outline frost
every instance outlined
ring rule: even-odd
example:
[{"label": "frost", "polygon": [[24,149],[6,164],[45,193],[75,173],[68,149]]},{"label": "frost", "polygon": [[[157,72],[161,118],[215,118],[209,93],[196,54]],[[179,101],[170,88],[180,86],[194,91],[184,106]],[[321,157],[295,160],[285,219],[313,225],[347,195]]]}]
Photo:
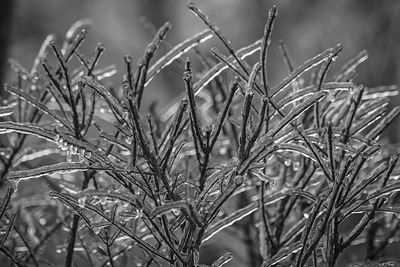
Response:
[{"label": "frost", "polygon": [[[0,229],[5,236],[0,247],[10,254],[9,259],[31,264],[54,243],[54,250],[73,261],[72,252],[77,251],[90,262],[91,253],[100,255],[92,264],[101,266],[112,265],[127,257],[133,265],[188,265],[206,266],[198,263],[200,246],[230,227],[239,233],[245,225],[256,240],[251,248],[255,255],[261,252],[264,267],[296,262],[296,266],[308,265],[314,251],[321,264],[320,255],[333,256],[328,249],[342,251],[364,238],[366,228],[372,220],[383,223],[377,232],[383,237],[400,214],[399,207],[391,206],[393,198],[400,190],[398,156],[389,157],[396,149],[380,143],[383,131],[400,113],[400,108],[389,109],[389,98],[399,94],[395,86],[366,88],[354,85],[355,70],[367,57],[364,51],[349,61],[336,75],[328,68],[341,50],[341,45],[327,49],[295,68],[286,50],[283,55],[289,74],[275,84],[268,84],[272,59],[267,54],[277,7],[270,10],[262,39],[238,50],[234,49],[220,29],[192,2],[189,7],[204,23],[207,29],[175,46],[163,55],[156,50],[172,27],[168,22],[161,27],[135,64],[130,56],[125,56],[125,65],[121,72],[122,82],[112,85],[105,79],[116,73],[116,65],[98,68],[105,46],[98,44],[93,55],[86,55],[82,46],[89,24],[83,20],[72,26],[59,50],[52,35],[45,39],[31,72],[15,60],[9,61],[18,79],[5,86],[6,95],[0,106],[0,134],[6,134],[0,153],[3,175],[0,182],[0,220],[8,225]],[[196,47],[194,54],[200,62],[193,67],[187,58],[183,79],[187,94],[165,111],[153,105],[148,108],[141,99],[149,91],[148,85],[158,73]],[[49,200],[47,193],[12,195],[21,180],[41,178],[40,183],[51,189]],[[196,46],[215,35],[225,47],[226,55],[213,48],[210,53],[220,60],[217,64]],[[342,229],[342,222],[357,212],[363,216],[344,233],[328,229]],[[228,251],[210,266],[222,266],[233,258]],[[24,225],[14,228],[10,215],[16,211]],[[146,262],[137,261],[135,252],[146,257]],[[328,239],[339,241],[333,246],[324,246]],[[55,57],[47,59],[48,47],[52,48]],[[250,61],[245,58],[255,54]],[[52,242],[45,242],[53,235]]]}]

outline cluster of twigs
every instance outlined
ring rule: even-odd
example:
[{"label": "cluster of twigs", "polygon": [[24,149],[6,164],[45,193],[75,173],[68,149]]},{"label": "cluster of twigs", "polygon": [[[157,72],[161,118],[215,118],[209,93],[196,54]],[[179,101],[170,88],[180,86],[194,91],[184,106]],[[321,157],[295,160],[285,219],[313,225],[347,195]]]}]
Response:
[{"label": "cluster of twigs", "polygon": [[[88,29],[87,21],[76,22],[68,33],[60,49],[51,35],[46,39],[30,72],[16,61],[10,62],[18,77],[14,83],[4,85],[8,95],[0,110],[0,132],[6,136],[1,140],[1,201],[0,217],[2,224],[0,251],[16,266],[53,264],[45,256],[49,251],[56,251],[64,260],[67,267],[79,261],[91,266],[165,266],[206,266],[199,263],[201,245],[232,226],[244,233],[249,265],[254,266],[273,266],[290,263],[297,267],[309,264],[334,266],[340,254],[353,244],[365,244],[369,260],[377,259],[398,233],[400,208],[395,205],[398,201],[400,186],[396,165],[398,158],[376,140],[399,113],[399,107],[388,111],[388,97],[398,94],[395,87],[367,88],[354,84],[355,69],[368,57],[362,52],[346,64],[337,74],[327,75],[341,49],[340,45],[326,50],[297,67],[293,66],[283,43],[279,44],[289,72],[275,87],[268,84],[268,48],[277,11],[275,7],[270,10],[263,37],[249,46],[235,50],[221,32],[192,2],[188,6],[209,28],[179,44],[152,64],[152,58],[172,26],[167,23],[161,28],[134,67],[130,56],[125,57],[126,69],[122,84],[123,96],[102,84],[102,80],[115,73],[114,66],[97,69],[105,47],[98,45],[93,56],[88,57],[79,51]],[[183,100],[160,113],[153,108],[146,118],[140,116],[145,88],[158,73],[194,48],[204,70],[194,75],[190,59],[185,60],[182,86],[187,90]],[[15,192],[19,180],[43,179],[52,190],[49,194],[37,194],[32,202]],[[213,36],[220,40],[230,54],[226,55],[214,47],[210,52],[220,62],[215,64],[196,47]],[[235,255],[228,251],[210,266],[222,266]],[[66,236],[55,248],[48,244],[54,237]],[[258,61],[252,66],[244,59],[258,53]],[[42,217],[46,209],[58,215],[47,221]],[[359,219],[344,231],[342,225],[353,218]],[[40,159],[51,157],[60,160],[53,164]]]}]

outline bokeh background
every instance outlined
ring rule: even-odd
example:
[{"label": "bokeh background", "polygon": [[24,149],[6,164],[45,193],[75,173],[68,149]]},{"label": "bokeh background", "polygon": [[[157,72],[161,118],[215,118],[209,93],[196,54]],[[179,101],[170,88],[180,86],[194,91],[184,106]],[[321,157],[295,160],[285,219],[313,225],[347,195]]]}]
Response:
[{"label": "bokeh background", "polygon": [[[239,48],[248,44],[261,37],[268,10],[275,3],[280,8],[273,35],[270,69],[272,82],[282,78],[286,71],[277,46],[279,40],[285,40],[294,63],[298,65],[324,49],[342,43],[344,47],[336,66],[340,65],[364,48],[369,52],[369,60],[360,70],[358,81],[368,86],[398,84],[400,79],[399,65],[400,61],[400,0],[355,0],[351,1],[343,0],[320,1],[314,0],[282,0],[278,1],[264,0],[204,0],[195,2],[222,30],[235,48]],[[167,21],[172,22],[173,28],[168,37],[170,43],[175,44],[205,28],[201,21],[186,9],[186,1],[177,0],[48,0],[2,0],[0,6],[3,15],[1,19],[9,21],[1,24],[1,62],[3,66],[1,73],[2,81],[7,74],[6,59],[11,56],[26,66],[30,66],[46,35],[53,32],[62,40],[68,27],[78,19],[89,18],[93,20],[93,26],[85,45],[88,53],[93,51],[96,42],[103,42],[107,49],[101,63],[104,66],[112,63],[123,66],[123,55],[129,54],[135,59],[139,58],[153,34],[150,24],[157,28]],[[167,69],[154,86],[147,93],[151,95],[156,90],[161,102],[166,102],[183,89],[179,71],[180,66],[174,66]],[[204,51],[213,46],[221,46],[214,38],[203,45]],[[122,73],[115,75],[114,82],[120,82]]]},{"label": "bokeh background", "polygon": [[[369,61],[360,68],[358,80],[367,86],[399,84],[400,78],[399,66],[400,62],[400,1],[396,0],[331,0],[327,1],[309,0],[282,0],[278,1],[264,0],[204,0],[195,2],[222,30],[235,48],[240,48],[261,37],[268,10],[272,5],[277,4],[279,8],[279,14],[273,35],[271,50],[270,77],[272,82],[276,82],[287,73],[277,46],[279,40],[284,40],[295,64],[299,64],[326,48],[342,43],[344,48],[336,65],[336,68],[363,49],[369,51]],[[93,20],[94,24],[85,45],[88,53],[92,52],[97,41],[104,43],[107,49],[101,63],[105,66],[112,63],[123,67],[123,56],[128,53],[135,59],[139,58],[147,44],[153,36],[153,27],[157,28],[167,21],[172,22],[173,28],[168,37],[170,43],[175,44],[205,28],[201,21],[186,9],[186,1],[177,0],[46,0],[2,0],[0,4],[1,21],[0,26],[0,84],[7,79],[7,57],[13,57],[26,66],[30,66],[46,35],[54,32],[61,41],[68,27],[78,19],[89,18]],[[183,89],[181,78],[182,67],[176,65],[167,69],[152,85],[146,92],[145,104],[155,97],[163,106]],[[391,141],[399,140],[397,122],[388,130]],[[221,46],[214,38],[203,46],[205,51],[212,46]],[[122,72],[114,77],[112,82],[120,84]]]},{"label": "bokeh background", "polygon": [[[360,67],[357,80],[367,86],[400,84],[400,0],[355,0],[351,1],[343,0],[320,1],[316,0],[282,0],[273,2],[269,0],[204,0],[195,2],[223,32],[236,49],[254,42],[262,36],[264,24],[269,10],[274,4],[278,5],[279,15],[275,25],[270,53],[271,62],[269,66],[271,83],[275,83],[287,73],[277,45],[280,39],[285,41],[294,64],[299,65],[319,52],[342,42],[344,48],[332,71],[363,49],[369,52],[369,60]],[[54,33],[62,40],[68,28],[78,19],[89,18],[93,20],[93,26],[83,48],[83,52],[92,53],[97,42],[103,42],[107,50],[99,65],[115,64],[122,70],[124,55],[129,54],[136,60],[140,57],[153,36],[153,27],[158,28],[166,21],[172,22],[173,28],[168,37],[168,41],[173,45],[191,36],[205,28],[201,21],[186,9],[186,1],[176,0],[12,0],[1,0],[0,5],[0,84],[11,78],[11,73],[8,69],[7,58],[12,57],[29,69],[42,43],[48,33]],[[152,99],[156,98],[161,105],[165,105],[184,89],[181,78],[182,66],[176,65],[167,68],[152,84],[145,92],[145,103],[149,104]],[[227,250],[234,243],[236,236],[227,234],[222,242],[207,246],[215,252]],[[388,138],[393,142],[397,142],[400,136],[398,132],[399,126],[397,121],[388,131]],[[214,46],[222,47],[215,38],[202,45],[202,50],[209,56],[209,48]],[[122,80],[123,73],[119,72],[109,81],[119,85]],[[247,259],[241,259],[240,254],[235,264],[242,265]],[[398,98],[393,98],[392,103],[400,102]],[[162,47],[158,56],[167,50]]]}]

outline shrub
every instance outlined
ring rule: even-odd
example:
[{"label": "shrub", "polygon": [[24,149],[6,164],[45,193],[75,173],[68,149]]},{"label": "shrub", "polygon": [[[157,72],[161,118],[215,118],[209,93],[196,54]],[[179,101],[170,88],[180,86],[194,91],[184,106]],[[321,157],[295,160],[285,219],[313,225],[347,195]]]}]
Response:
[{"label": "shrub", "polygon": [[[383,131],[399,113],[398,107],[388,111],[388,97],[398,94],[395,87],[366,88],[354,83],[355,69],[368,57],[364,51],[344,65],[337,74],[327,75],[342,48],[340,45],[326,50],[297,67],[293,66],[282,42],[280,46],[289,74],[273,87],[268,82],[268,48],[277,11],[276,6],[270,10],[263,37],[246,47],[235,50],[221,32],[192,2],[187,5],[209,28],[179,44],[152,64],[151,59],[171,28],[169,22],[160,28],[135,67],[130,56],[125,57],[126,68],[121,88],[106,86],[101,82],[116,71],[113,67],[97,68],[105,47],[98,45],[92,57],[82,54],[80,48],[87,34],[87,21],[78,21],[67,33],[61,49],[50,35],[45,41],[30,71],[14,60],[10,62],[17,78],[5,87],[0,126],[1,134],[7,134],[1,141],[1,243],[2,261],[19,266],[41,266],[58,264],[86,266],[205,266],[206,258],[199,253],[202,245],[222,231],[233,229],[245,248],[250,266],[288,265],[301,266],[308,264],[334,266],[342,252],[352,246],[364,244],[368,261],[379,259],[383,250],[393,242],[399,227],[399,208],[396,204],[400,187],[396,165],[399,156],[378,141]],[[175,61],[184,66],[183,83],[187,93],[183,100],[161,111],[152,106],[147,117],[142,116],[142,101],[146,87],[159,72]],[[229,52],[227,56],[214,47],[210,52],[219,62],[215,63],[198,50],[198,45],[213,36],[217,37]],[[190,59],[181,59],[193,49],[204,70],[194,73]],[[210,266],[222,266],[236,255],[227,251]],[[256,54],[257,62],[252,65],[245,58]]]}]

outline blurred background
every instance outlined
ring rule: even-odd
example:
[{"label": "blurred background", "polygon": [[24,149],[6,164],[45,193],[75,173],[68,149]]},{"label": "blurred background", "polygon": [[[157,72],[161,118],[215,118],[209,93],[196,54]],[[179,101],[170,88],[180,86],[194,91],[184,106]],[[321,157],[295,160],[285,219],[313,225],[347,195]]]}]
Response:
[{"label": "blurred background", "polygon": [[[396,0],[355,0],[351,1],[341,0],[322,1],[312,0],[281,0],[277,2],[269,0],[217,0],[194,1],[223,31],[236,49],[249,44],[262,36],[263,28],[269,9],[274,4],[278,4],[279,12],[272,38],[270,72],[271,83],[277,82],[287,73],[277,45],[280,39],[285,41],[294,64],[298,65],[319,52],[342,42],[344,49],[332,71],[364,48],[369,52],[369,61],[360,68],[357,80],[368,86],[399,84],[400,76],[399,66],[400,62],[400,2]],[[0,85],[5,81],[8,74],[7,60],[9,56],[30,67],[34,58],[47,34],[54,33],[62,40],[68,28],[78,19],[89,18],[93,20],[93,27],[83,47],[91,54],[97,41],[104,43],[107,50],[100,65],[116,64],[122,70],[124,55],[130,54],[135,60],[141,56],[146,46],[153,36],[154,30],[167,21],[172,22],[173,28],[168,37],[168,42],[174,45],[205,28],[201,21],[186,9],[186,1],[172,0],[118,0],[114,1],[100,0],[37,0],[33,1],[13,0],[2,0],[0,6],[1,17],[0,30]],[[155,97],[162,107],[184,89],[181,79],[182,66],[173,65],[165,70],[146,92],[145,104]],[[209,55],[209,47],[222,45],[214,38],[203,45],[204,51]],[[396,123],[389,131],[390,141],[398,141]],[[117,87],[122,79],[122,71],[111,80]],[[160,49],[159,55],[166,50]]]},{"label": "blurred background", "polygon": [[[254,42],[262,36],[264,25],[269,9],[274,4],[278,4],[279,14],[274,29],[270,51],[271,61],[269,65],[271,83],[274,84],[288,73],[277,46],[280,39],[285,41],[295,67],[325,49],[342,42],[344,49],[332,70],[333,74],[346,61],[363,49],[369,52],[369,60],[360,67],[357,81],[368,86],[400,84],[400,0],[355,0],[351,1],[343,0],[320,1],[314,0],[282,0],[273,2],[269,0],[204,0],[195,2],[223,32],[236,49]],[[167,39],[170,44],[174,45],[204,29],[205,25],[186,8],[186,1],[174,0],[49,0],[1,0],[0,8],[0,84],[12,78],[7,65],[7,58],[14,58],[29,69],[45,37],[50,33],[55,33],[61,43],[70,26],[77,20],[84,18],[93,19],[93,26],[81,50],[89,54],[93,53],[96,43],[101,42],[106,46],[106,52],[100,63],[100,67],[115,63],[118,69],[123,69],[123,55],[130,54],[136,62],[153,36],[154,28],[158,28],[167,20],[174,26]],[[151,85],[145,92],[145,104],[154,98],[163,106],[184,90],[182,79],[183,67],[176,64],[167,68]],[[208,248],[219,254],[227,249],[236,237],[228,234],[219,243],[209,244]],[[399,140],[398,124],[394,123],[388,131],[388,136],[393,143]],[[210,56],[209,49],[214,46],[222,47],[215,37],[201,46],[204,53]],[[108,81],[118,87],[122,80],[122,71]],[[236,264],[242,265],[245,260],[238,256]],[[161,47],[158,56],[165,52],[167,48]],[[393,103],[398,103],[400,99],[393,99]]]},{"label": "blurred background", "polygon": [[[358,80],[368,86],[398,84],[400,79],[399,65],[400,61],[400,2],[396,0],[377,1],[371,0],[355,0],[351,1],[341,0],[322,1],[312,0],[281,0],[277,2],[266,0],[217,0],[194,1],[223,32],[236,49],[249,44],[262,36],[264,24],[269,10],[273,4],[278,4],[279,12],[272,38],[270,72],[271,83],[276,82],[287,73],[277,45],[280,39],[285,41],[294,64],[298,65],[319,52],[342,42],[344,48],[337,63],[336,68],[363,49],[369,52],[369,61],[360,68]],[[2,0],[0,6],[2,22],[0,32],[1,44],[0,55],[1,65],[0,80],[4,81],[7,74],[6,60],[10,56],[29,68],[47,33],[55,33],[61,42],[68,28],[78,19],[89,18],[93,20],[93,26],[83,48],[87,49],[86,53],[93,53],[96,42],[103,42],[107,52],[100,63],[105,66],[112,63],[122,68],[124,54],[130,54],[135,60],[141,56],[146,46],[153,36],[154,28],[158,28],[166,21],[172,22],[173,28],[168,37],[168,42],[174,45],[205,28],[202,22],[186,9],[186,1],[170,0],[118,0],[114,1],[100,0],[37,0],[33,1],[15,0]],[[148,95],[156,95],[161,103],[167,102],[184,88],[181,79],[181,66],[174,66],[169,68],[159,77],[148,91]],[[213,46],[222,47],[214,37],[203,45],[205,54],[210,56],[209,48]],[[119,85],[122,76],[122,72],[115,76],[113,82]],[[161,48],[158,55],[163,53]]]}]

